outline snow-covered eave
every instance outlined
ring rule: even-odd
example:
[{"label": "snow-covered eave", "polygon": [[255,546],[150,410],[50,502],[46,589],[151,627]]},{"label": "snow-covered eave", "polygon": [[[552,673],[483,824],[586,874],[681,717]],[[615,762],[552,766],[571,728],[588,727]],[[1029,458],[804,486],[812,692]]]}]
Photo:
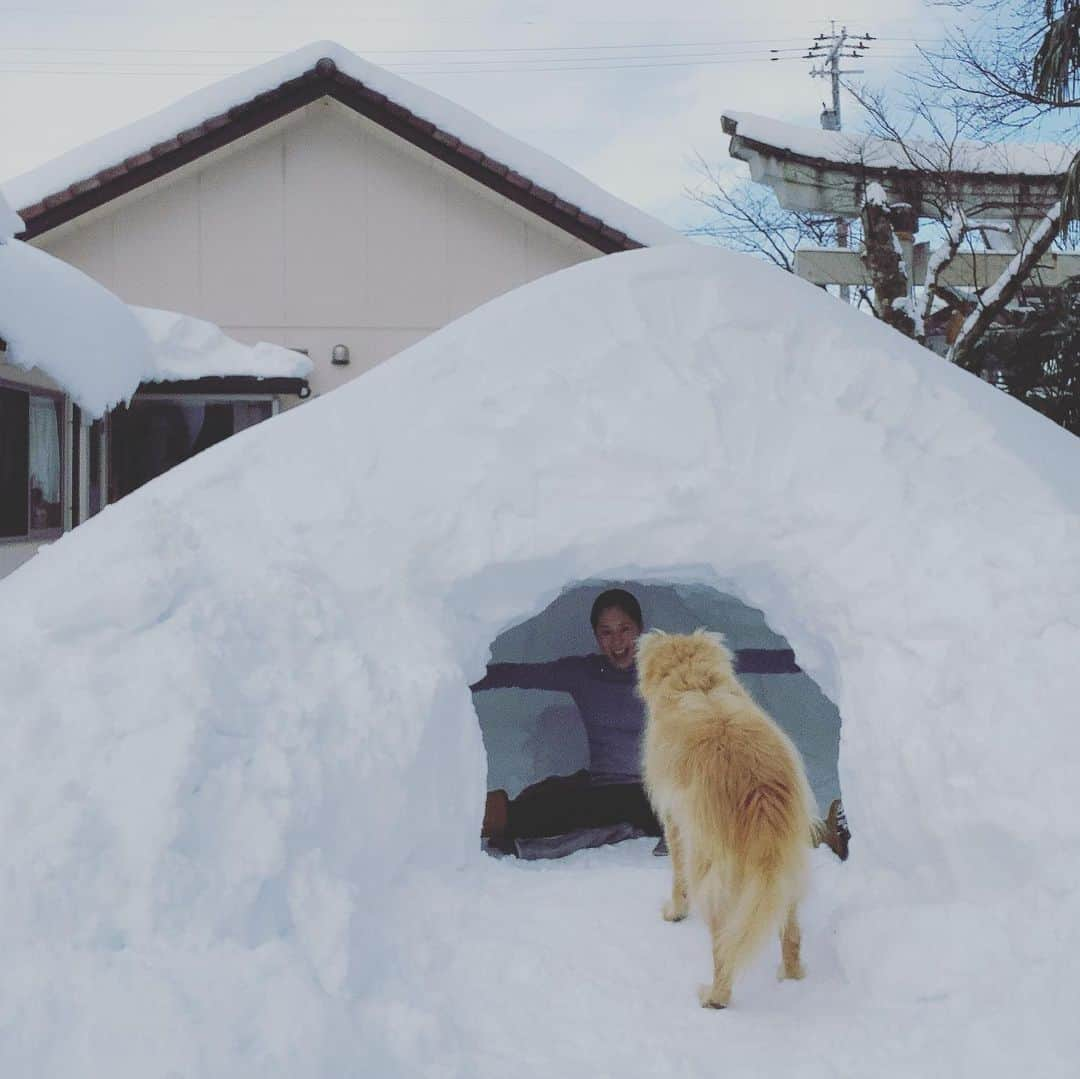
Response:
[{"label": "snow-covered eave", "polygon": [[[185,392],[239,392],[238,383],[243,381],[242,393],[308,395],[307,377],[314,368],[309,356],[265,341],[250,346],[230,338],[216,325],[183,314],[127,305],[79,270],[22,241],[0,239],[0,358],[12,366],[41,374],[93,420],[120,404],[129,402],[137,392],[182,385]],[[214,384],[197,386],[209,378]]]},{"label": "snow-covered eave", "polygon": [[150,341],[150,361],[142,375],[141,385],[144,389],[164,384],[191,384],[207,379],[230,381],[243,380],[262,385],[266,392],[303,392],[314,365],[308,356],[293,349],[265,342],[248,345],[231,338],[215,324],[176,312],[136,306],[130,309]]},{"label": "snow-covered eave", "polygon": [[25,371],[37,370],[70,397],[89,416],[95,419],[119,402],[129,399],[150,363],[151,344],[146,333],[126,304],[82,271],[17,239],[0,239],[0,334],[6,342],[6,362]]},{"label": "snow-covered eave", "polygon": [[3,190],[13,205],[21,207],[29,239],[212,151],[321,97],[331,96],[604,252],[689,241],[675,230],[608,193],[558,161],[504,133],[468,111],[365,60],[335,42],[317,42],[206,87],[153,114],[73,150],[4,184]]},{"label": "snow-covered eave", "polygon": [[757,153],[777,155],[807,165],[867,176],[892,176],[906,173],[915,178],[935,169],[947,169],[953,176],[1010,183],[1057,183],[1067,171],[1075,152],[1061,144],[1037,144],[958,142],[951,147],[949,161],[942,161],[943,147],[921,140],[909,140],[902,146],[896,142],[862,133],[818,130],[744,112],[724,112],[721,117],[722,131],[733,138],[732,156],[738,157],[734,149],[746,149]]},{"label": "snow-covered eave", "polygon": [[1066,147],[1023,147],[1016,144],[988,145],[966,144],[957,148],[947,164],[941,165],[941,147],[912,141],[904,146],[871,136],[807,129],[746,113],[724,113],[722,127],[731,138],[729,155],[748,164],[752,179],[772,188],[781,206],[790,210],[855,217],[861,211],[867,186],[876,182],[886,190],[888,202],[908,202],[920,216],[939,216],[945,204],[962,206],[967,213],[989,220],[1039,220],[1058,199],[1061,176],[1072,157]]}]

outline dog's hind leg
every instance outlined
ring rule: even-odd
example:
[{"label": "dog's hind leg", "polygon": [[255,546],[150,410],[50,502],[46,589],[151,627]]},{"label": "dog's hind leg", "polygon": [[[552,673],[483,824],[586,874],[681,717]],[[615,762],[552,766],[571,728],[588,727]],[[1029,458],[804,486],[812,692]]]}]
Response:
[{"label": "dog's hind leg", "polygon": [[711,985],[704,985],[699,990],[699,1000],[703,1007],[718,1009],[726,1008],[730,1002],[732,989],[733,971],[728,953],[724,922],[715,904],[711,903],[707,905],[713,964],[713,981]]},{"label": "dog's hind leg", "polygon": [[800,959],[801,939],[801,932],[797,916],[797,907],[793,904],[789,909],[788,914],[780,934],[782,961],[782,965],[778,973],[781,979],[802,979],[805,975],[805,969]]},{"label": "dog's hind leg", "polygon": [[686,871],[686,851],[680,831],[670,814],[665,814],[663,820],[664,833],[670,856],[673,874],[671,899],[663,905],[662,913],[665,920],[674,922],[684,920],[688,913],[688,889]]}]

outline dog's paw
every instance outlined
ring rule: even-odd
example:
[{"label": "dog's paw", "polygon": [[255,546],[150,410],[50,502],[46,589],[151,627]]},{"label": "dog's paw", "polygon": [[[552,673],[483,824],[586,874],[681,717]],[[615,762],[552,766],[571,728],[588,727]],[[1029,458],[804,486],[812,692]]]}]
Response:
[{"label": "dog's paw", "polygon": [[715,990],[714,986],[710,985],[703,985],[699,988],[698,995],[701,1007],[717,1010],[725,1009],[728,1005],[730,1001],[730,993],[723,994]]},{"label": "dog's paw", "polygon": [[678,922],[684,920],[688,914],[688,908],[684,905],[675,903],[669,900],[665,902],[662,908],[662,915],[665,920],[669,922]]},{"label": "dog's paw", "polygon": [[777,971],[777,981],[790,980],[802,980],[806,975],[806,968],[800,961],[793,969],[789,969],[785,964],[781,964]]}]

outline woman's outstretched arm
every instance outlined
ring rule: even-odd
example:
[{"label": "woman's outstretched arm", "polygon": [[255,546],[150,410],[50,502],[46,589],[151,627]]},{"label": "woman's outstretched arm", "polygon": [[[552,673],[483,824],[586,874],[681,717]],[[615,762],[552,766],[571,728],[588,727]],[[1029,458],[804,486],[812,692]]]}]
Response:
[{"label": "woman's outstretched arm", "polygon": [[584,674],[585,657],[565,657],[554,661],[539,663],[497,663],[489,665],[485,677],[469,687],[474,692],[502,688],[516,688],[572,692],[580,683]]}]

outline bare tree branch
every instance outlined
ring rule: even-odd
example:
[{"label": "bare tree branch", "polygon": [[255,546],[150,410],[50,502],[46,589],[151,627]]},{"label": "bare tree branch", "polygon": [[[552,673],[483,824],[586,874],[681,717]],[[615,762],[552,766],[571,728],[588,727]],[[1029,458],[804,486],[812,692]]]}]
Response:
[{"label": "bare tree branch", "polygon": [[950,361],[962,366],[968,366],[974,346],[1000,313],[1007,307],[1053,242],[1061,227],[1061,208],[1059,203],[1049,211],[1042,222],[1029,236],[1008,267],[990,289],[980,295],[977,306],[966,319],[949,352]]},{"label": "bare tree branch", "polygon": [[795,251],[808,242],[819,246],[835,242],[835,218],[784,210],[766,187],[747,181],[736,184],[725,183],[716,171],[699,157],[696,166],[703,179],[698,188],[686,190],[688,196],[711,212],[712,220],[689,231],[691,235],[706,236],[727,247],[765,258],[787,272],[794,272]]}]

